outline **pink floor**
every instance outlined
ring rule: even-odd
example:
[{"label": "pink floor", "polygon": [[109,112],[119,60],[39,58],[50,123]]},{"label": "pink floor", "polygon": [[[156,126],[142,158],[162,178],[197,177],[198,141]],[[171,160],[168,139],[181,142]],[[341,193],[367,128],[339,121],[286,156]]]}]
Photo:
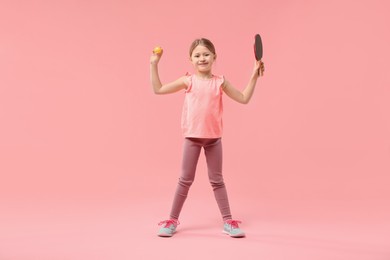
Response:
[{"label": "pink floor", "polygon": [[160,238],[156,236],[157,224],[163,217],[170,199],[164,198],[157,199],[103,201],[69,201],[11,202],[2,202],[2,212],[0,216],[0,260],[7,260],[108,259],[249,259],[330,260],[390,260],[390,217],[384,203],[371,201],[342,202],[338,201],[278,201],[266,200],[255,203],[237,203],[241,200],[232,200],[237,218],[243,221],[242,227],[248,233],[245,239],[233,239],[221,233],[221,225],[216,207],[212,198],[188,198],[181,217],[181,224],[176,235],[171,238]]}]

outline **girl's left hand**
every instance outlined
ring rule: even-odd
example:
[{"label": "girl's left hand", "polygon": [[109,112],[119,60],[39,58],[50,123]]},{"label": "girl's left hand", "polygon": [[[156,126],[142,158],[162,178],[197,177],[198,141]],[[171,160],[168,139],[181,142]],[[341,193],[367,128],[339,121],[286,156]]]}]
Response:
[{"label": "girl's left hand", "polygon": [[258,75],[261,76],[265,75],[264,74],[265,69],[264,62],[263,63],[260,59],[259,61],[256,61],[255,64],[254,72]]}]

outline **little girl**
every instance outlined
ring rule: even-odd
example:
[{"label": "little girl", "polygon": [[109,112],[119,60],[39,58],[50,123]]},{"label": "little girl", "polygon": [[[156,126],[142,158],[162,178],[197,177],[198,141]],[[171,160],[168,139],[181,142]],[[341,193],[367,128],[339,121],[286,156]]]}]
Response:
[{"label": "little girl", "polygon": [[194,68],[195,73],[186,75],[170,83],[162,84],[158,73],[158,64],[163,54],[162,50],[158,53],[153,53],[150,59],[150,80],[155,94],[170,94],[185,89],[185,99],[182,114],[182,130],[185,138],[183,148],[182,171],[173,201],[169,219],[159,223],[160,227],[157,236],[170,237],[175,233],[180,213],[191,185],[194,180],[197,163],[202,148],[204,149],[207,163],[209,180],[214,192],[215,197],[224,222],[223,232],[233,237],[244,237],[245,233],[238,226],[239,221],[232,219],[227,193],[222,174],[222,145],[221,141],[222,131],[222,96],[223,92],[232,99],[246,105],[252,97],[259,74],[263,75],[265,64],[261,61],[256,61],[248,84],[242,92],[238,90],[222,76],[212,75],[212,66],[217,56],[213,43],[209,39],[201,38],[195,40],[191,45],[189,50],[190,60]]}]

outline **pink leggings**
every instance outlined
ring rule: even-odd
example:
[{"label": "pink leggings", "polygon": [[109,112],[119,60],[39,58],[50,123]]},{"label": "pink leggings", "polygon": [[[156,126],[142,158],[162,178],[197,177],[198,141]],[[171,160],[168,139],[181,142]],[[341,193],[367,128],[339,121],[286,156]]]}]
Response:
[{"label": "pink leggings", "polygon": [[214,192],[215,198],[222,216],[223,220],[231,219],[231,215],[227,192],[223,179],[222,172],[222,145],[221,138],[212,139],[196,138],[185,138],[183,148],[182,172],[176,190],[170,215],[170,218],[174,219],[178,219],[184,203],[187,197],[190,187],[194,181],[197,164],[202,147],[204,148],[208,170],[209,180]]}]

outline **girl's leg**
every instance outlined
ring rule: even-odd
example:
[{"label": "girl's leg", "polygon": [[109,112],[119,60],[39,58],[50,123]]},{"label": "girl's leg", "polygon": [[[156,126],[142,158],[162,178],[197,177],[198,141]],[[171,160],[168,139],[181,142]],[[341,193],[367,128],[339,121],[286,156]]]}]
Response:
[{"label": "girl's leg", "polygon": [[185,138],[183,146],[182,172],[179,180],[174,198],[170,216],[171,219],[178,219],[184,203],[187,197],[190,187],[194,181],[197,164],[202,146],[202,144],[199,140],[191,138]]},{"label": "girl's leg", "polygon": [[224,182],[222,172],[222,143],[220,138],[216,139],[212,139],[204,146],[206,158],[208,169],[209,180],[214,192],[215,198],[222,216],[223,220],[228,220],[232,218],[229,203],[227,192]]}]

